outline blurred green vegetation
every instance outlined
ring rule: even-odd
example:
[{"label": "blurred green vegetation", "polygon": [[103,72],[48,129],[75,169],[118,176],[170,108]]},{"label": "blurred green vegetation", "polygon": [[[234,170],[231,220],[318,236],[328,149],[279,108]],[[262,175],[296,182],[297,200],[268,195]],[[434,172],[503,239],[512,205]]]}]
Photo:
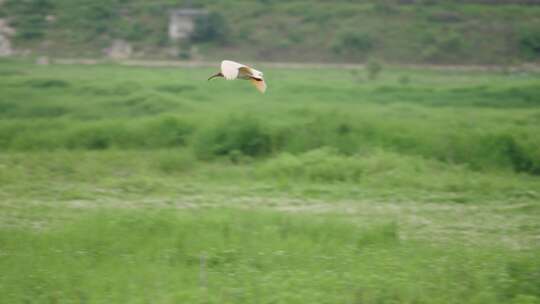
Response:
[{"label": "blurred green vegetation", "polygon": [[[3,182],[6,198],[12,195],[53,196],[58,194],[57,184],[68,183],[85,197],[88,181],[108,189],[123,182],[114,172],[123,172],[132,177],[142,173],[141,181],[131,181],[145,184],[148,177],[160,181],[161,186],[141,187],[155,194],[173,191],[176,179],[190,179],[213,183],[257,181],[275,186],[276,191],[300,191],[312,184],[322,189],[329,185],[329,193],[339,196],[344,187],[361,187],[360,196],[385,197],[389,193],[417,200],[430,200],[435,192],[443,200],[464,202],[494,200],[538,200],[540,165],[539,110],[540,82],[538,73],[523,71],[490,72],[447,70],[408,69],[385,66],[376,79],[371,79],[369,69],[338,70],[264,69],[270,88],[268,94],[260,95],[248,82],[204,81],[215,70],[206,68],[171,69],[165,68],[153,69],[112,65],[76,66],[37,66],[22,62],[3,60],[0,75],[0,148],[3,155]],[[39,185],[35,192],[23,191],[30,176]],[[101,181],[94,178],[96,174],[108,177]],[[118,195],[128,195],[131,190],[122,191]],[[126,160],[116,164],[122,154]],[[342,196],[351,195],[346,189]]]},{"label": "blurred green vegetation", "polygon": [[[465,165],[472,170],[487,171],[506,170],[540,175],[539,107],[540,85],[537,74],[528,71],[505,74],[485,72],[461,72],[388,68],[380,72],[380,64],[375,62],[365,70],[326,70],[324,75],[304,70],[271,70],[269,80],[272,90],[270,94],[258,96],[247,83],[214,82],[201,83],[211,69],[148,69],[112,66],[36,66],[5,62],[2,76],[0,103],[0,143],[3,151],[34,151],[72,149],[158,149],[179,147],[192,149],[198,159],[214,159],[236,153],[258,159],[283,153],[304,153],[327,146],[344,155],[366,153],[378,149],[454,164]],[[403,85],[403,76],[415,79]],[[381,74],[373,81],[375,71]]]},{"label": "blurred green vegetation", "polygon": [[0,303],[200,302],[209,303],[321,302],[380,303],[538,303],[540,208],[540,74],[525,70],[477,71],[473,70],[400,68],[385,63],[372,78],[368,69],[281,69],[255,66],[263,70],[270,89],[263,96],[246,81],[206,81],[214,68],[149,68],[114,65],[35,65],[28,62],[2,59],[0,63]]},{"label": "blurred green vegetation", "polygon": [[220,13],[212,12],[206,16],[206,15],[195,18],[194,27],[194,31],[191,35],[190,39],[194,42],[208,42],[225,43],[227,40],[229,30],[227,22],[224,17]]},{"label": "blurred green vegetation", "polygon": [[296,303],[347,302],[376,303],[395,302],[438,303],[538,303],[540,291],[536,285],[540,268],[537,249],[519,251],[496,247],[467,246],[453,244],[437,245],[402,238],[400,225],[390,222],[366,224],[339,219],[334,216],[288,215],[264,211],[202,210],[182,211],[166,208],[161,210],[111,209],[91,212],[38,231],[17,228],[0,229],[2,245],[0,300],[7,303],[83,302],[87,303],[151,301],[157,303],[183,302],[229,303],[278,302]]},{"label": "blurred green vegetation", "polygon": [[102,50],[110,46],[113,39],[124,39],[132,43],[139,57],[162,58],[167,56],[166,48],[176,43],[168,41],[167,29],[170,10],[186,7],[204,8],[210,11],[208,18],[197,18],[195,31],[189,41],[182,43],[196,46],[198,54],[210,59],[221,59],[225,57],[272,61],[364,61],[374,54],[386,61],[415,63],[480,64],[488,63],[503,64],[509,61],[538,61],[540,55],[538,43],[538,29],[540,25],[540,5],[524,1],[448,1],[402,1],[394,0],[382,1],[368,0],[356,1],[342,0],[329,2],[300,0],[286,1],[219,1],[197,0],[190,1],[170,0],[155,2],[135,0],[6,0],[1,12],[17,30],[17,45],[35,49],[37,53],[58,56],[102,56]]}]

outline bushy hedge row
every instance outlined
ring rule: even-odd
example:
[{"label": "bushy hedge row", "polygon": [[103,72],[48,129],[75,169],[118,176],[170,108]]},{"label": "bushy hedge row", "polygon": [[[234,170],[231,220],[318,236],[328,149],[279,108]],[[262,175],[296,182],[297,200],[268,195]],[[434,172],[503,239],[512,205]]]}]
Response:
[{"label": "bushy hedge row", "polygon": [[472,169],[483,170],[495,168],[508,168],[518,172],[524,172],[540,175],[540,151],[538,143],[518,139],[517,135],[510,133],[477,133],[464,134],[457,131],[440,134],[425,133],[421,129],[405,130],[369,123],[361,125],[344,117],[338,118],[329,115],[319,117],[306,123],[281,126],[272,126],[252,117],[231,117],[216,125],[204,128],[194,135],[193,140],[197,155],[202,158],[210,158],[239,152],[252,157],[264,156],[281,152],[302,153],[324,147],[330,147],[342,155],[352,155],[367,150],[379,147],[392,151],[442,160],[449,163],[468,164]]},{"label": "bushy hedge row", "polygon": [[133,120],[119,120],[84,122],[74,122],[67,120],[59,120],[51,124],[46,122],[0,124],[0,143],[3,150],[21,150],[82,149],[95,150],[113,148],[131,149],[140,148],[148,149],[178,147],[191,147],[198,158],[206,160],[222,157],[237,158],[245,155],[252,158],[267,157],[284,152],[294,154],[303,153],[328,146],[341,155],[353,155],[377,148],[412,155],[417,155],[450,163],[465,164],[476,170],[506,169],[540,175],[540,148],[537,141],[524,135],[514,134],[510,131],[484,132],[473,132],[465,133],[461,130],[424,131],[422,125],[414,126],[385,125],[374,120],[357,122],[353,118],[331,114],[320,114],[309,119],[276,125],[252,115],[233,116],[225,117],[213,123],[201,123],[199,126],[175,116],[163,116],[151,119]]}]

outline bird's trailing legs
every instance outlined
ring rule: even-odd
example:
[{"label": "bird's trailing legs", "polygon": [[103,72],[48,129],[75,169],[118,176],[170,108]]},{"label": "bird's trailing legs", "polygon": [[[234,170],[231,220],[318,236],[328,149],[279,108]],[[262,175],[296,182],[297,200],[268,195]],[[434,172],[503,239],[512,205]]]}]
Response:
[{"label": "bird's trailing legs", "polygon": [[209,79],[208,77],[208,81],[214,78],[219,77],[224,77],[222,73],[220,71],[219,73],[212,75]]}]

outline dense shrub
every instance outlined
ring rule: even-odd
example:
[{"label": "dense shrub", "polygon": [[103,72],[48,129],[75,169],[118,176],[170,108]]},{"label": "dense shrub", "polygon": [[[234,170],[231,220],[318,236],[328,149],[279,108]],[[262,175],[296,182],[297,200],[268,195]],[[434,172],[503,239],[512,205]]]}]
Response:
[{"label": "dense shrub", "polygon": [[368,74],[368,78],[371,80],[375,80],[378,76],[380,72],[381,72],[383,68],[381,63],[379,61],[372,59],[367,62],[366,67]]},{"label": "dense shrub", "polygon": [[399,84],[402,85],[406,85],[410,84],[411,80],[409,76],[407,75],[401,75],[398,80]]},{"label": "dense shrub", "polygon": [[195,20],[195,27],[193,32],[191,35],[191,40],[195,42],[215,42],[224,43],[227,39],[227,35],[229,31],[228,25],[225,18],[220,14],[216,12],[213,12],[208,15],[198,16]]},{"label": "dense shrub", "polygon": [[85,10],[84,18],[91,20],[97,21],[98,23],[102,21],[116,17],[117,15],[116,11],[117,7],[108,3],[101,3],[94,1],[87,1],[81,9]]},{"label": "dense shrub", "polygon": [[364,55],[368,53],[374,49],[375,45],[375,38],[371,35],[367,33],[357,32],[345,32],[337,37],[337,39],[334,44],[333,49],[336,53],[353,55],[356,54]]},{"label": "dense shrub", "polygon": [[24,13],[37,15],[38,14],[42,14],[47,12],[54,8],[53,2],[50,0],[6,0],[4,6],[5,8],[13,12],[18,13]]},{"label": "dense shrub", "polygon": [[438,43],[437,41],[438,46],[446,52],[452,53],[460,51],[463,47],[465,43],[462,35],[456,32],[450,32],[452,33],[445,34],[438,38]]},{"label": "dense shrub", "polygon": [[163,117],[149,122],[143,125],[145,131],[141,138],[144,142],[143,145],[151,148],[156,147],[173,147],[186,145],[189,137],[194,132],[194,127],[186,122],[174,117]]},{"label": "dense shrub", "polygon": [[376,12],[381,14],[392,15],[399,13],[399,5],[396,5],[393,0],[383,0],[381,1],[376,1],[373,6],[373,10]]},{"label": "dense shrub", "polygon": [[535,170],[534,165],[534,161],[531,155],[526,151],[524,147],[515,140],[515,138],[510,135],[503,135],[498,137],[495,137],[494,144],[498,145],[499,149],[497,152],[502,154],[509,162],[512,168],[517,172],[525,172],[534,173]]},{"label": "dense shrub", "polygon": [[540,30],[536,28],[537,29],[529,29],[524,31],[520,34],[519,41],[519,45],[523,53],[524,53],[528,56],[533,57],[540,57]]},{"label": "dense shrub", "polygon": [[43,37],[47,28],[47,23],[45,19],[46,16],[54,7],[52,0],[9,0],[3,5],[8,13],[13,16],[17,16],[17,18],[13,18],[12,24],[17,30],[16,37],[20,39],[27,40],[38,39]]},{"label": "dense shrub", "polygon": [[129,41],[136,41],[136,42],[145,40],[148,37],[154,34],[153,29],[146,24],[142,22],[130,22],[128,23],[124,23],[122,28],[120,28],[118,33],[115,33],[115,37],[121,38],[125,39]]},{"label": "dense shrub", "polygon": [[472,169],[479,170],[508,169],[518,172],[523,172],[533,174],[540,174],[540,153],[535,153],[535,148],[517,140],[516,137],[510,134],[501,133],[501,134],[460,135],[454,134],[449,136],[445,139],[446,144],[433,142],[432,144],[426,142],[421,144],[427,148],[430,144],[430,148],[420,153],[428,157],[432,157],[452,163],[468,164]]},{"label": "dense shrub", "polygon": [[112,147],[119,142],[124,140],[121,139],[129,136],[127,130],[124,125],[118,124],[94,124],[96,125],[87,126],[76,129],[73,130],[71,135],[68,138],[66,144],[69,149],[78,149],[101,150]]},{"label": "dense shrub", "polygon": [[436,36],[427,36],[423,38],[425,45],[422,51],[421,56],[424,60],[432,62],[437,62],[460,61],[463,51],[465,48],[465,40],[462,34],[455,32],[451,32],[449,33],[440,33]]},{"label": "dense shrub", "polygon": [[210,159],[217,156],[223,156],[240,152],[251,157],[268,155],[272,150],[271,136],[258,120],[252,117],[246,116],[242,117],[231,117],[221,122],[209,127],[203,129],[196,134],[194,140],[194,147],[197,157],[204,159]]},{"label": "dense shrub", "polygon": [[69,87],[70,83],[64,80],[60,79],[56,79],[52,78],[48,79],[41,79],[35,78],[29,80],[24,83],[25,86],[30,86],[38,89],[59,88],[64,88]]},{"label": "dense shrub", "polygon": [[[303,114],[307,117],[306,121],[301,122],[272,129],[272,138],[274,150],[295,153],[300,153],[323,147],[331,147],[343,154],[351,155],[358,151],[360,142],[363,138],[360,136],[353,123],[353,118],[336,113],[318,114],[316,113],[312,114],[308,112]],[[312,117],[308,116],[315,115]]]}]

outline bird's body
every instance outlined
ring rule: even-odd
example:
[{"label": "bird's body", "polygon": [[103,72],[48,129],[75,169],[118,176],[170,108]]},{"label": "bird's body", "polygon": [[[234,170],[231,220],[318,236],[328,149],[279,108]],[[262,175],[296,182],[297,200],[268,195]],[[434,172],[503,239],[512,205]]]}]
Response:
[{"label": "bird's body", "polygon": [[216,77],[222,77],[228,80],[233,80],[237,79],[250,80],[261,93],[265,92],[267,87],[262,72],[243,64],[228,60],[223,60],[221,64],[221,71],[207,79],[210,80]]}]

